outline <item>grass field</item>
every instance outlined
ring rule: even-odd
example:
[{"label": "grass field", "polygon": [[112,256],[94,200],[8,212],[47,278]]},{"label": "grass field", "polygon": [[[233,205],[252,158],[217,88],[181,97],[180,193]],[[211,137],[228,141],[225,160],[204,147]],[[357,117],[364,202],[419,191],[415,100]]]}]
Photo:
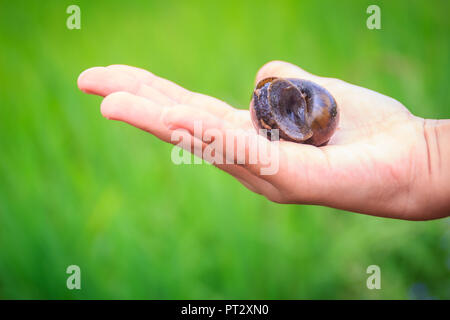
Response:
[{"label": "grass field", "polygon": [[[450,236],[448,219],[425,222],[407,222],[365,216],[323,207],[274,204],[246,189],[231,177],[209,165],[175,165],[169,160],[172,147],[133,127],[103,119],[99,111],[100,98],[81,94],[76,85],[77,76],[86,68],[120,63],[142,67],[193,90],[215,96],[239,108],[247,108],[256,71],[265,62],[276,59],[289,61],[319,75],[340,78],[396,98],[418,116],[432,118],[450,118],[449,95],[450,1],[253,1],[194,1],[158,1],[0,1],[0,298],[54,299],[91,298],[177,299],[193,298],[299,299],[450,298]],[[80,265],[82,272],[82,289],[70,291],[66,288],[66,267],[72,264]],[[372,264],[380,265],[382,275],[382,290],[368,290],[366,268]],[[375,2],[381,9],[382,30],[368,30],[366,8]],[[81,30],[68,30],[66,7],[77,3],[81,9]]]}]

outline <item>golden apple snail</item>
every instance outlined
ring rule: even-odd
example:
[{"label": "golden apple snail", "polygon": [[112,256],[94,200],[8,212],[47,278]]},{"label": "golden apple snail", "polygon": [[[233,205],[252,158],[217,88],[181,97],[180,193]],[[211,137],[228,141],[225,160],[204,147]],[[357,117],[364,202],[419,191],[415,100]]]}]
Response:
[{"label": "golden apple snail", "polygon": [[332,95],[324,88],[312,82],[303,79],[270,77],[259,81],[253,93],[250,109],[252,120],[256,129],[267,129],[267,137],[270,138],[274,129],[278,129],[279,137],[284,140],[320,146],[326,144],[336,130],[339,119],[339,114],[336,102]]}]

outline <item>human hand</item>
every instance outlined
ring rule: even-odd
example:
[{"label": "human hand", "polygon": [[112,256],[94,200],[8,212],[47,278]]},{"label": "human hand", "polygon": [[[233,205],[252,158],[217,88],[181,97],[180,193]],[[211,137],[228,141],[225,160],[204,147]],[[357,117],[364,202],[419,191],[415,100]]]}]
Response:
[{"label": "human hand", "polygon": [[[415,220],[431,219],[446,216],[450,210],[448,182],[442,182],[440,165],[439,142],[432,128],[428,129],[426,120],[414,116],[398,101],[370,90],[350,84],[340,80],[315,76],[289,63],[274,61],[263,66],[257,74],[256,81],[270,76],[300,78],[312,81],[326,88],[336,100],[340,113],[340,121],[336,132],[326,146],[318,147],[285,141],[277,142],[278,171],[270,175],[261,175],[262,163],[236,163],[229,164],[213,163],[218,167],[234,176],[249,189],[278,203],[316,204],[379,216]],[[165,142],[178,143],[170,138],[175,130],[184,129],[182,135],[189,141],[192,152],[201,156],[212,140],[204,137],[204,131],[213,129],[224,136],[231,132],[232,140],[243,134],[272,149],[275,143],[258,136],[252,125],[248,111],[236,109],[217,99],[187,90],[165,79],[160,78],[144,70],[122,65],[114,65],[105,68],[99,67],[86,70],[78,79],[78,87],[85,92],[106,97],[101,104],[101,112],[106,118],[125,122],[149,132]],[[247,145],[242,150],[247,161],[255,150]],[[203,127],[200,133],[194,131],[196,121],[201,121]]]}]

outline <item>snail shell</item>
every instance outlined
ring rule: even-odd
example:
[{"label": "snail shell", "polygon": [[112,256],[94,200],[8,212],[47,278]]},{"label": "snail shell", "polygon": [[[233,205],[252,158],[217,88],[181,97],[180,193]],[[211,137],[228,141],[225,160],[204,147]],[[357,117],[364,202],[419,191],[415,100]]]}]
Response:
[{"label": "snail shell", "polygon": [[267,135],[270,139],[273,129],[279,129],[279,138],[290,141],[320,146],[327,143],[336,129],[339,118],[338,108],[335,100],[329,92],[324,88],[312,82],[303,79],[270,77],[259,81],[253,93],[250,109],[253,123],[256,129],[267,129]]}]

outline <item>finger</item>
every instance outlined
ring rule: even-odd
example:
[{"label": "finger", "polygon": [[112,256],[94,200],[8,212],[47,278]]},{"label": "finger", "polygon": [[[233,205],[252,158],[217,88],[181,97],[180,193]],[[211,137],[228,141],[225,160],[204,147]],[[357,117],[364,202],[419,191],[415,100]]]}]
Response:
[{"label": "finger", "polygon": [[[192,152],[197,156],[211,163],[220,169],[232,175],[236,178],[245,186],[252,191],[266,196],[275,201],[279,201],[280,197],[278,189],[268,181],[263,179],[258,176],[261,172],[259,163],[249,164],[249,159],[248,154],[251,150],[244,149],[248,142],[241,146],[236,143],[236,134],[230,135],[228,132],[223,134],[227,129],[232,127],[225,120],[214,116],[205,112],[196,110],[190,106],[180,105],[173,108],[164,110],[162,120],[174,133],[180,129],[187,130],[195,139],[203,142],[200,148],[194,145],[195,141],[191,141],[191,145],[182,145],[183,148]],[[232,149],[230,150],[229,143],[232,142]],[[231,158],[227,152],[232,152]],[[211,149],[212,143],[216,144]],[[213,134],[210,132],[216,130]]]},{"label": "finger", "polygon": [[[187,131],[178,131],[175,139],[172,131],[160,121],[164,108],[144,98],[125,92],[116,92],[107,96],[102,102],[101,109],[102,115],[108,119],[122,121],[141,129],[151,133],[163,141],[178,145],[199,157],[202,158],[207,145],[200,140],[194,137]],[[218,168],[234,176],[249,189],[260,194],[262,193],[275,192],[274,188],[270,184],[255,177],[244,169],[235,164],[215,164]]]},{"label": "finger", "polygon": [[108,119],[122,121],[153,134],[163,141],[170,142],[171,132],[167,127],[162,124],[160,120],[162,112],[164,108],[160,105],[156,104],[149,100],[139,96],[134,95],[128,92],[116,92],[109,95],[102,101],[101,108],[102,115]]},{"label": "finger", "polygon": [[123,74],[109,70],[103,67],[95,67],[86,70],[81,73],[77,80],[78,86],[83,92],[102,96],[106,96],[115,92],[122,91],[134,93],[138,90],[140,85],[139,81],[135,79],[135,77],[129,75]]},{"label": "finger", "polygon": [[266,195],[278,195],[278,190],[268,182],[252,174],[245,168],[239,165],[232,163],[227,163],[222,156],[219,161],[215,161],[207,156],[208,152],[209,144],[197,138],[192,136],[191,132],[179,127],[171,132],[173,132],[170,142],[177,145],[177,146],[194,154],[199,158],[209,162],[221,170],[224,171],[233,176],[247,188],[256,193]]},{"label": "finger", "polygon": [[192,92],[183,88],[168,80],[156,76],[145,70],[123,65],[113,65],[106,67],[94,67],[83,72],[78,79],[78,85],[81,90],[87,93],[105,96],[118,91],[123,91],[142,96],[164,105],[183,104],[188,104],[215,114],[222,117],[235,110],[227,104],[215,98]]},{"label": "finger", "polygon": [[173,105],[175,102],[157,90],[143,83],[132,74],[128,74],[122,71],[100,67],[95,67],[82,72],[78,79],[78,85],[81,90],[87,93],[103,96],[109,95],[115,92],[127,92],[147,98],[158,104],[165,105]]},{"label": "finger", "polygon": [[[116,92],[109,95],[102,101],[101,108],[101,112],[104,117],[111,120],[115,120],[124,122],[150,133],[162,140],[169,143],[176,144],[193,153],[201,156],[204,147],[203,142],[197,139],[193,139],[192,134],[186,130],[178,130],[174,136],[174,131],[161,121],[161,117],[165,108],[142,97],[126,92]],[[182,144],[183,141],[188,141],[188,143]]]},{"label": "finger", "polygon": [[106,67],[106,69],[116,71],[122,74],[130,76],[134,78],[141,83],[145,84],[159,91],[163,94],[170,98],[178,103],[183,103],[183,101],[187,95],[190,95],[190,91],[178,85],[171,81],[157,76],[146,70],[130,66],[124,65],[111,65]]},{"label": "finger", "polygon": [[[174,130],[181,128],[188,131],[195,137],[210,145],[215,156],[219,153],[219,156],[215,157],[216,161],[239,164],[244,167],[256,176],[265,175],[271,175],[275,176],[278,172],[269,172],[273,167],[277,171],[279,167],[279,161],[278,142],[271,142],[265,138],[259,135],[253,130],[244,130],[236,127],[222,119],[208,113],[197,111],[191,107],[182,105],[175,108],[165,109],[162,119],[165,124],[170,128]],[[276,181],[277,177],[264,177],[268,182]]]},{"label": "finger", "polygon": [[311,81],[320,84],[324,86],[329,83],[331,79],[318,76],[312,74],[304,70],[297,66],[287,62],[281,61],[272,61],[267,63],[259,69],[256,76],[255,83],[257,83],[261,80],[270,77],[299,78]]},{"label": "finger", "polygon": [[160,92],[152,87],[145,84],[141,84],[139,88],[135,94],[137,95],[148,99],[155,103],[165,106],[172,106],[177,104],[176,102]]},{"label": "finger", "polygon": [[212,97],[198,93],[193,92],[186,89],[169,80],[159,77],[148,71],[139,68],[123,65],[112,65],[107,67],[108,69],[120,71],[129,76],[132,76],[139,81],[159,91],[177,103],[180,104],[190,105],[196,107],[206,110],[220,117],[226,116],[229,112],[233,112],[235,109],[222,101]]}]

